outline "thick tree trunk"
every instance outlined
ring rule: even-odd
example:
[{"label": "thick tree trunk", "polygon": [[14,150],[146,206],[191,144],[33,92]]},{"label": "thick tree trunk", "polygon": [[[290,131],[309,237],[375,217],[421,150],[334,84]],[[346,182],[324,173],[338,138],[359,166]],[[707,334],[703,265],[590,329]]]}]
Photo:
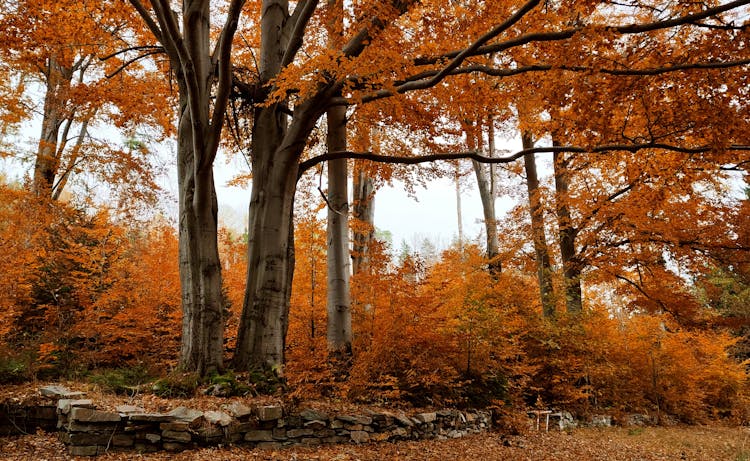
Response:
[{"label": "thick tree trunk", "polygon": [[353,243],[352,256],[353,274],[358,274],[367,270],[369,262],[369,254],[371,242],[374,237],[374,197],[375,191],[373,178],[369,176],[363,168],[359,168],[355,167],[353,186],[353,216],[356,221],[353,231]]},{"label": "thick tree trunk", "polygon": [[192,371],[204,375],[223,369],[223,300],[221,292],[222,285],[217,236],[217,206],[212,170],[196,171],[191,121],[184,98],[181,98],[181,114],[178,130],[178,163],[180,272],[183,314],[180,359],[180,369]]},{"label": "thick tree trunk", "polygon": [[[329,352],[348,356],[351,352],[352,333],[351,322],[350,287],[350,262],[348,228],[348,171],[346,159],[328,161],[328,191],[327,260],[327,311],[328,315],[327,326],[327,339]],[[346,138],[346,107],[338,106],[327,110],[328,126],[327,144],[329,152],[345,151],[347,147]]]},{"label": "thick tree trunk", "polygon": [[[281,102],[264,107],[258,107],[255,111],[252,135],[252,167],[253,177],[248,226],[248,267],[246,288],[233,364],[236,369],[271,371],[283,377],[284,354],[294,262],[293,227],[293,203],[298,171],[298,160],[305,143],[293,135],[294,142],[285,142],[288,132],[287,108]],[[284,24],[288,18],[288,2],[284,0],[262,0],[261,43],[259,70],[261,83],[268,83],[280,72],[283,55],[288,39],[284,34]]]},{"label": "thick tree trunk", "polygon": [[[556,153],[554,155],[554,172],[556,192],[556,201],[559,235],[559,241],[563,270],[563,276],[566,304],[566,309],[569,314],[577,314],[582,312],[581,266],[576,251],[577,230],[573,225],[568,203],[570,178],[569,162],[564,153]],[[557,146],[557,142],[552,142]]]},{"label": "thick tree trunk", "polygon": [[[548,318],[554,317],[555,313],[551,267],[544,224],[543,208],[541,202],[541,195],[534,154],[525,154],[524,163],[526,173],[529,209],[531,219],[532,237],[535,251],[538,279],[543,315]],[[523,149],[533,148],[534,143],[530,133],[522,133]]]},{"label": "thick tree trunk", "polygon": [[252,164],[253,178],[248,227],[248,264],[247,283],[239,329],[234,362],[235,369],[251,369],[272,370],[280,376],[283,372],[285,338],[288,321],[288,312],[294,263],[293,254],[293,202],[297,177],[299,153],[294,149],[279,148],[286,129],[286,117],[277,105],[256,110],[253,138],[253,151]]}]

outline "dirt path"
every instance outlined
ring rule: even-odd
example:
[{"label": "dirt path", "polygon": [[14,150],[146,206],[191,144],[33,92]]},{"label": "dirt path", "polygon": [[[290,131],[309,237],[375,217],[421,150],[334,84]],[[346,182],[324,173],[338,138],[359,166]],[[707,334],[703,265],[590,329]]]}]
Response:
[{"label": "dirt path", "polygon": [[700,461],[750,461],[750,428],[742,427],[736,428],[693,426],[688,427],[628,429],[618,428],[596,429],[581,429],[571,432],[531,433],[525,436],[504,438],[501,434],[492,433],[455,440],[385,443],[359,446],[345,445],[314,448],[292,448],[278,451],[245,449],[237,447],[193,450],[177,454],[167,453],[140,455],[133,453],[108,454],[97,458],[75,458],[66,455],[64,446],[51,434],[39,434],[13,438],[0,439],[0,460],[59,461],[95,459],[99,461],[128,460],[170,461],[189,461],[275,460],[284,461],[320,460],[345,461],[432,460],[437,461],[562,460],[581,461],[590,460],[623,461],[691,460]]}]

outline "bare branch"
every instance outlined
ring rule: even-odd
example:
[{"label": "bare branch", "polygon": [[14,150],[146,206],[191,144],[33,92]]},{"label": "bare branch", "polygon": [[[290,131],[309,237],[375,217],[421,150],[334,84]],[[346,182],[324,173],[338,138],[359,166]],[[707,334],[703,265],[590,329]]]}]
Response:
[{"label": "bare branch", "polygon": [[426,82],[429,86],[433,86],[441,81],[455,69],[459,67],[464,62],[466,58],[470,56],[479,48],[490,40],[496,37],[511,27],[523,18],[529,12],[539,4],[541,0],[529,0],[524,6],[505,21],[480,37],[471,45],[462,51],[449,63],[434,76]]},{"label": "bare branch", "polygon": [[148,50],[153,51],[158,49],[164,51],[163,46],[146,45],[144,46],[134,46],[125,48],[105,56],[99,58],[100,61],[106,61],[117,56],[121,54],[127,53],[131,51],[143,51]]},{"label": "bare branch", "polygon": [[152,55],[161,54],[165,52],[163,47],[158,47],[158,48],[140,55],[125,62],[112,72],[104,76],[107,78],[111,78],[123,71],[129,66],[134,63],[140,60]]},{"label": "bare branch", "polygon": [[[658,149],[689,154],[696,154],[709,152],[718,148],[711,146],[686,147],[660,143],[641,143],[639,144],[611,144],[587,147],[583,146],[549,146],[524,149],[505,157],[488,157],[480,154],[476,151],[471,151],[413,156],[392,156],[376,154],[369,152],[359,152],[347,151],[331,152],[311,158],[300,163],[298,178],[309,169],[322,162],[339,159],[352,159],[367,160],[380,163],[407,164],[411,165],[431,162],[464,159],[471,159],[480,163],[497,164],[510,163],[528,154],[561,152],[572,153],[603,153],[621,151],[635,153],[642,150],[651,149]],[[721,149],[735,151],[750,151],[750,145],[732,145]]]}]

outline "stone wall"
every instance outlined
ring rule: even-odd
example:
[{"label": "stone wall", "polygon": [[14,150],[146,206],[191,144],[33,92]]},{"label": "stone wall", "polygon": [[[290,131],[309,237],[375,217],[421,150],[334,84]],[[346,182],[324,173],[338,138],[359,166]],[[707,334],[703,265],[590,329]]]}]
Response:
[{"label": "stone wall", "polygon": [[[216,411],[202,411],[181,407],[166,413],[149,413],[138,407],[123,405],[112,411],[97,409],[92,400],[60,397],[53,408],[60,436],[72,455],[92,456],[110,451],[152,452],[161,450],[178,451],[195,447],[225,444],[241,444],[252,447],[275,448],[297,445],[313,445],[327,444],[438,438],[454,438],[487,430],[492,422],[490,412],[448,410],[411,414],[381,410],[365,411],[360,414],[329,414],[315,409],[306,409],[294,414],[285,414],[281,406],[269,405],[250,407],[237,402],[225,405]],[[44,410],[48,417],[50,410]]]}]

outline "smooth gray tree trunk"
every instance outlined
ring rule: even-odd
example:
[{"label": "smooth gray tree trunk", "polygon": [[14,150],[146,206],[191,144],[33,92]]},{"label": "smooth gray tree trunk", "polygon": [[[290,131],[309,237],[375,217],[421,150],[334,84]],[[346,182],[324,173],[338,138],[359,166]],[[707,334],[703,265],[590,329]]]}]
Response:
[{"label": "smooth gray tree trunk", "polygon": [[[350,292],[350,262],[348,220],[349,215],[348,194],[348,171],[346,159],[328,161],[328,208],[327,231],[327,340],[329,353],[346,356],[351,355],[352,327]],[[327,110],[327,123],[328,127],[327,146],[329,152],[345,151],[347,147],[346,107],[338,106]]]},{"label": "smooth gray tree trunk", "polygon": [[217,236],[217,206],[212,170],[202,175],[195,175],[195,158],[193,150],[191,123],[184,99],[180,105],[180,119],[178,127],[178,149],[179,253],[183,317],[180,359],[180,368],[204,375],[223,369],[223,310],[221,290],[221,268],[219,258]]},{"label": "smooth gray tree trunk", "polygon": [[[348,162],[347,158],[328,161],[328,200],[327,233],[327,343],[330,356],[338,362],[337,367],[345,368],[352,350],[352,326],[350,292],[350,275],[351,267],[349,245]],[[345,106],[335,106],[327,109],[327,152],[341,152],[347,150],[347,115]],[[334,50],[339,48],[342,40],[341,33],[343,26],[343,0],[328,0],[329,16],[327,27],[329,46]],[[339,372],[346,371],[340,368]]]},{"label": "smooth gray tree trunk", "polygon": [[210,0],[183,0],[182,5],[182,19],[171,9],[170,2],[152,2],[145,4],[140,0],[129,0],[156,39],[160,41],[170,61],[178,83],[180,110],[179,114],[177,155],[179,199],[179,254],[183,312],[180,364],[181,369],[205,375],[223,369],[223,304],[221,270],[218,250],[217,219],[218,208],[213,175],[213,164],[218,148],[225,117],[225,111],[232,83],[231,46],[244,0],[231,0],[228,6],[226,19],[212,52],[211,5]]},{"label": "smooth gray tree trunk", "polygon": [[[535,154],[525,154],[524,163],[527,181],[528,200],[531,222],[532,236],[535,252],[538,279],[543,315],[548,318],[554,317],[555,313],[551,266],[545,231],[543,210],[535,159]],[[533,148],[534,143],[530,133],[522,133],[523,149]]]}]

